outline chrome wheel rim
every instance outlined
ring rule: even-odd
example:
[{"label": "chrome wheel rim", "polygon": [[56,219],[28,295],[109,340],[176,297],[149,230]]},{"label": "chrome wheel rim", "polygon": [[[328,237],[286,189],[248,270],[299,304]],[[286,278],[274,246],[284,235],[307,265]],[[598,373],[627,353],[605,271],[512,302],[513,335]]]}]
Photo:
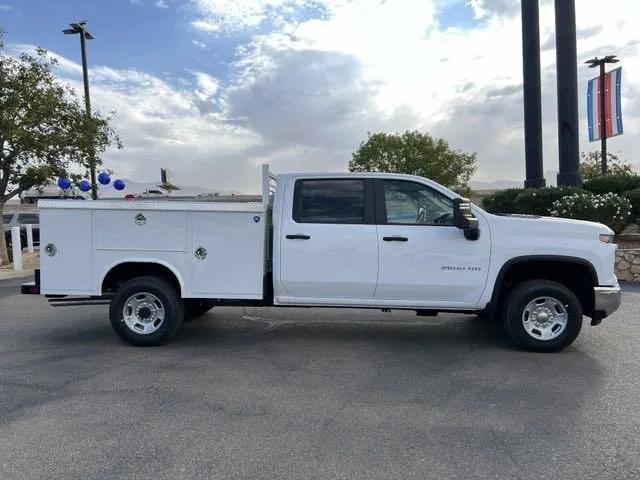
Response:
[{"label": "chrome wheel rim", "polygon": [[160,300],[153,294],[146,292],[139,292],[129,297],[124,304],[122,315],[124,322],[130,330],[136,333],[146,335],[156,332],[164,322],[165,312],[164,306]]},{"label": "chrome wheel rim", "polygon": [[565,305],[558,300],[552,297],[537,297],[526,305],[522,316],[522,320],[525,331],[532,337],[538,340],[547,341],[553,340],[561,335],[566,328],[568,320],[568,313]]}]

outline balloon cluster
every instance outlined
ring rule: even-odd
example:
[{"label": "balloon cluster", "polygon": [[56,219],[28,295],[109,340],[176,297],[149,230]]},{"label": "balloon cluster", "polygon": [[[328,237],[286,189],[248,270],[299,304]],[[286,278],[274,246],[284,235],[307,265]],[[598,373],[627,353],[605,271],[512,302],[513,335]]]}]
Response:
[{"label": "balloon cluster", "polygon": [[[63,190],[71,189],[72,182],[69,178],[61,177],[57,180],[57,186]],[[108,185],[111,181],[110,175],[106,171],[102,171],[97,178],[98,182],[102,185]],[[82,179],[84,180],[79,181],[77,185],[79,189],[83,192],[88,192],[91,188],[91,183],[86,179]],[[116,190],[120,191],[125,189],[126,185],[124,181],[120,179],[113,180],[113,186]]]}]

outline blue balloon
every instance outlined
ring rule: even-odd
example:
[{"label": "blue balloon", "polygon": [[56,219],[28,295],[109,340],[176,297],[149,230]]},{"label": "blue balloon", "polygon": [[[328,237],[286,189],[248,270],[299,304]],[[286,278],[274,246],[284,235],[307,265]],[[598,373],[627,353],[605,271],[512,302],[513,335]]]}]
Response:
[{"label": "blue balloon", "polygon": [[106,172],[101,172],[98,176],[98,182],[103,185],[107,185],[109,184],[111,180],[109,174]]},{"label": "blue balloon", "polygon": [[87,192],[91,189],[91,185],[89,181],[85,179],[82,179],[78,184],[78,186],[82,192]]},{"label": "blue balloon", "polygon": [[119,191],[125,189],[125,185],[124,181],[120,179],[116,179],[113,183],[113,187],[117,190]]},{"label": "blue balloon", "polygon": [[62,190],[66,190],[70,188],[72,183],[70,179],[66,178],[60,177],[57,182],[57,184]]}]

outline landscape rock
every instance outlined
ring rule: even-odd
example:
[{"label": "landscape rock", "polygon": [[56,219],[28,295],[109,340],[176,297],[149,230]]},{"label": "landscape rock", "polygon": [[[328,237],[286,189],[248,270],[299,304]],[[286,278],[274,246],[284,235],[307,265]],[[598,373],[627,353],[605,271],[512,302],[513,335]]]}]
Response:
[{"label": "landscape rock", "polygon": [[633,282],[640,282],[640,249],[626,249],[616,251],[616,273],[617,277],[620,281]]}]

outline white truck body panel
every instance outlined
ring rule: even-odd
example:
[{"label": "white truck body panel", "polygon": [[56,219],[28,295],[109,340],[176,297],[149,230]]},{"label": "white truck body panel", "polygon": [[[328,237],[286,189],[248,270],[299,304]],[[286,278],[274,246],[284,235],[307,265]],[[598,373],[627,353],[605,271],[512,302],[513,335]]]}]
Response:
[{"label": "white truck body panel", "polygon": [[[188,202],[164,200],[96,201],[41,200],[42,248],[51,243],[57,246],[56,256],[41,255],[41,294],[101,296],[104,278],[112,268],[126,262],[156,263],[172,271],[180,285],[182,298],[202,298],[259,300],[265,298],[264,280],[272,275],[274,305],[381,307],[451,310],[481,310],[490,303],[502,270],[512,261],[531,257],[576,259],[586,264],[595,272],[597,286],[618,287],[614,271],[615,245],[599,242],[599,235],[613,233],[608,227],[596,223],[554,218],[523,218],[492,215],[475,206],[471,209],[479,223],[481,235],[476,241],[467,240],[460,229],[447,225],[297,223],[293,218],[294,191],[297,180],[353,178],[401,180],[425,185],[450,199],[458,197],[454,192],[430,180],[415,176],[373,173],[339,173],[287,174],[274,177],[265,166],[263,170],[262,201],[253,203],[219,202]],[[412,240],[404,243],[382,241],[389,236],[406,236]],[[194,252],[202,246],[208,252],[205,259],[197,259]],[[304,241],[287,239],[288,234],[310,236]],[[145,225],[137,225],[134,218],[139,214],[145,215]],[[268,228],[269,214],[272,218],[272,233]],[[269,257],[271,243],[273,259]]]},{"label": "white truck body panel", "polygon": [[471,204],[450,190],[430,180],[414,176],[374,173],[332,173],[273,175],[264,166],[261,201],[180,201],[164,199],[86,201],[40,200],[41,270],[34,283],[22,285],[23,292],[66,297],[49,300],[58,305],[84,305],[109,301],[111,325],[124,340],[135,345],[158,345],[173,335],[183,320],[195,318],[217,305],[283,305],[415,309],[419,315],[432,315],[440,311],[481,312],[490,316],[501,313],[508,335],[521,347],[553,352],[571,343],[579,331],[582,314],[590,316],[595,326],[619,307],[622,295],[614,271],[615,249],[611,229],[602,224],[555,218],[492,215]]},{"label": "white truck body panel", "polygon": [[[102,295],[102,281],[111,269],[126,262],[156,263],[165,266],[174,273],[181,287],[181,296],[190,298],[262,299],[265,258],[265,206],[261,203],[226,203],[180,202],[156,200],[116,201],[81,201],[47,200],[39,202],[43,232],[42,245],[55,244],[57,250],[55,256],[41,255],[41,290],[43,294],[86,295]],[[205,247],[207,256],[199,260],[194,254],[199,247]],[[136,217],[140,214],[144,216],[144,223],[136,223]]]}]

